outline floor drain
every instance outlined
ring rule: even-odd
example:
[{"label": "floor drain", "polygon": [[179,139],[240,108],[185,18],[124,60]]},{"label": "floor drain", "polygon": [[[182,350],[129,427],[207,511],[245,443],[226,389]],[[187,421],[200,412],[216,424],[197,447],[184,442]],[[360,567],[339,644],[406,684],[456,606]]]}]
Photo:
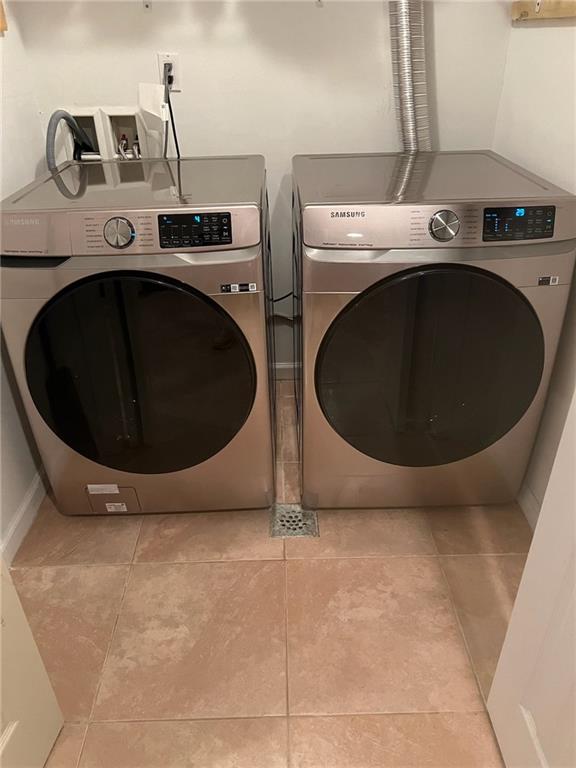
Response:
[{"label": "floor drain", "polygon": [[303,510],[300,504],[276,504],[272,511],[271,520],[271,537],[319,536],[317,517],[315,512],[310,510]]}]

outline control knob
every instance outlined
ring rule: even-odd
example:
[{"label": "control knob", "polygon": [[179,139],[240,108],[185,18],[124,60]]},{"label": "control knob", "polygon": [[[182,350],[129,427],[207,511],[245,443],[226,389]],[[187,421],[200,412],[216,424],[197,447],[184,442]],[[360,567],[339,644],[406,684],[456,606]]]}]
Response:
[{"label": "control knob", "polygon": [[434,239],[441,242],[446,242],[451,240],[458,234],[460,227],[460,222],[458,217],[453,211],[445,209],[436,212],[429,221],[429,232]]},{"label": "control knob", "polygon": [[106,241],[112,248],[121,249],[128,247],[134,240],[136,233],[133,225],[128,219],[121,217],[113,217],[104,224],[103,234]]}]

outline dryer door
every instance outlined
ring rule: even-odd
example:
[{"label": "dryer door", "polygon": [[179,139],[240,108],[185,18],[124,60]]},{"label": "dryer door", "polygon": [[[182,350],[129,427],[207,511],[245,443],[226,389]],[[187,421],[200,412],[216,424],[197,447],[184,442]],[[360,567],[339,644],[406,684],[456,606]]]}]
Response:
[{"label": "dryer door", "polygon": [[517,289],[494,274],[466,265],[441,265],[407,270],[379,282],[356,297],[334,320],[323,339],[316,359],[315,380],[317,397],[326,419],[340,436],[360,452],[380,461],[401,466],[433,466],[454,462],[480,452],[501,438],[521,419],[538,390],[544,366],[544,340],[540,323],[529,302]]},{"label": "dryer door", "polygon": [[215,455],[233,439],[250,415],[256,392],[256,371],[250,347],[239,327],[218,304],[189,286],[171,278],[143,272],[107,272],[73,283],[54,297],[37,316],[29,334],[25,351],[25,362],[28,385],[36,407],[50,428],[74,451],[102,465],[127,472],[151,474],[179,471],[196,465]]}]

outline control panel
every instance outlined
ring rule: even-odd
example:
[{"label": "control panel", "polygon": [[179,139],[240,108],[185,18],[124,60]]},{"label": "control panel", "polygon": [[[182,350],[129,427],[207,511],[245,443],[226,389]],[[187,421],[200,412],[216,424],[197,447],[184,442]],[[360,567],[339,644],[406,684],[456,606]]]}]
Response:
[{"label": "control panel", "polygon": [[158,229],[160,248],[179,248],[221,245],[230,245],[232,241],[231,212],[210,212],[208,213],[165,214],[158,215]]},{"label": "control panel", "polygon": [[576,197],[529,205],[520,200],[506,201],[507,205],[493,205],[490,201],[453,203],[446,206],[425,204],[417,205],[400,203],[340,204],[307,204],[302,211],[302,227],[304,243],[309,247],[355,249],[426,248],[443,248],[505,246],[527,242],[534,243],[576,239]]},{"label": "control panel", "polygon": [[124,258],[134,255],[163,254],[185,252],[237,251],[241,249],[254,247],[261,243],[261,209],[255,204],[229,204],[226,211],[208,208],[200,212],[195,208],[176,207],[173,211],[169,209],[151,210],[127,209],[121,210],[57,210],[24,215],[0,212],[4,255],[49,256],[118,256]]},{"label": "control panel", "polygon": [[529,206],[525,207],[510,207],[484,208],[482,241],[528,240],[533,239],[553,238],[554,228],[556,210],[555,206]]}]

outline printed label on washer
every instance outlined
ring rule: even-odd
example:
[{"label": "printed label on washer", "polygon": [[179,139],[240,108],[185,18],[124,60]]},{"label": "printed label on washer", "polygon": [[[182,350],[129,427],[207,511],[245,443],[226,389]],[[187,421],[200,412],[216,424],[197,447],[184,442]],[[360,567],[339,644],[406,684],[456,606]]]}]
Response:
[{"label": "printed label on washer", "polygon": [[559,285],[559,276],[543,276],[538,278],[538,286],[555,286]]},{"label": "printed label on washer", "polygon": [[114,484],[88,484],[87,489],[89,494],[116,494],[120,493],[118,485]]},{"label": "printed label on washer", "polygon": [[126,512],[128,511],[126,503],[106,503],[106,510],[109,512]]},{"label": "printed label on washer", "polygon": [[241,283],[237,284],[233,283],[231,284],[221,284],[220,289],[221,293],[229,293],[252,292],[257,292],[257,283]]}]

